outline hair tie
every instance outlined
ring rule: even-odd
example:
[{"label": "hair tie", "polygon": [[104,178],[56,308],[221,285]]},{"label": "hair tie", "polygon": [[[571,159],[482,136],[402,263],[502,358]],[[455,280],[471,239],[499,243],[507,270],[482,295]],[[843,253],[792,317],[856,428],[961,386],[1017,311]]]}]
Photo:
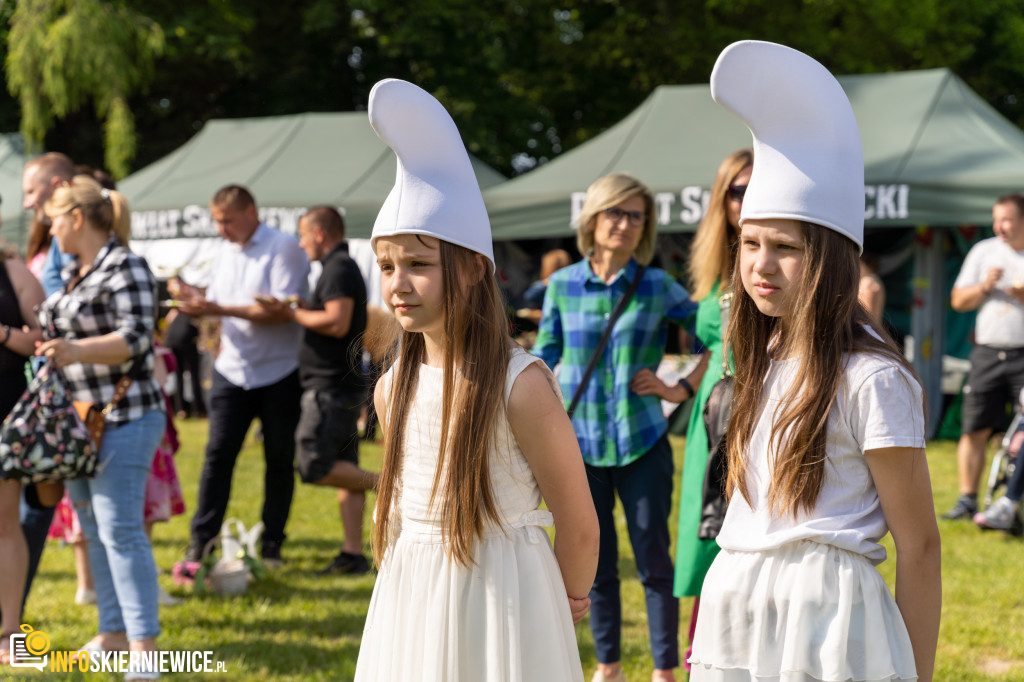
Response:
[{"label": "hair tie", "polygon": [[110,196],[110,190],[106,188],[101,188],[100,193],[103,200],[108,204],[112,204]]}]

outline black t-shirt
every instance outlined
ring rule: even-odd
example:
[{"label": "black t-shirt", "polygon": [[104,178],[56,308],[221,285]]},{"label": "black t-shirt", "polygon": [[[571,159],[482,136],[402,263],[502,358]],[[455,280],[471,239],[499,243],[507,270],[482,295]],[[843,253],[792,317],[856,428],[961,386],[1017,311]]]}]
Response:
[{"label": "black t-shirt", "polygon": [[358,393],[367,390],[361,362],[362,336],[366,327],[366,312],[367,298],[365,284],[357,264],[348,255],[347,246],[343,243],[326,254],[322,260],[322,271],[309,302],[310,310],[323,310],[325,302],[344,297],[352,298],[354,303],[351,323],[347,335],[342,338],[331,337],[305,327],[299,349],[299,363],[300,379],[304,389],[328,390],[350,393]]}]

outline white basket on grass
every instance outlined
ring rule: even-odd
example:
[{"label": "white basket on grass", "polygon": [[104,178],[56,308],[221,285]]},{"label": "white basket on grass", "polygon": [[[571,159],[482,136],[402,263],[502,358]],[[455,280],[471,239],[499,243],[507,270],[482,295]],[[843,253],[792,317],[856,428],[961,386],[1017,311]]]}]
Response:
[{"label": "white basket on grass", "polygon": [[[194,583],[197,592],[204,592],[208,587],[211,592],[220,595],[234,595],[244,593],[252,579],[263,578],[264,569],[256,554],[256,545],[264,527],[261,521],[248,530],[241,521],[235,518],[230,518],[223,523],[220,536],[210,540],[204,549],[203,558]],[[220,557],[214,563],[212,552],[219,540],[221,546]]]}]

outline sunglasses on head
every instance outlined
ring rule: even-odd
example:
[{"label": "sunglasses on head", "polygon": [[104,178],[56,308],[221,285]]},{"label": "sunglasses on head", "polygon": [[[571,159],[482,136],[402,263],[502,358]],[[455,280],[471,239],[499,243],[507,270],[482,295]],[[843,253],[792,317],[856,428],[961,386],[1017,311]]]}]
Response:
[{"label": "sunglasses on head", "polygon": [[744,198],[747,189],[747,185],[733,185],[728,188],[727,193],[728,198],[737,202],[742,202]]}]

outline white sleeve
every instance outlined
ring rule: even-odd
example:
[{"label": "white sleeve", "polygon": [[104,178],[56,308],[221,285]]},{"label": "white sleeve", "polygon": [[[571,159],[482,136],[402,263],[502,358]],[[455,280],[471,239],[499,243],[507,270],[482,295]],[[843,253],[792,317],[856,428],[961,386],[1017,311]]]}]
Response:
[{"label": "white sleeve", "polygon": [[308,298],[308,284],[309,264],[306,254],[293,238],[284,235],[280,242],[280,247],[271,262],[270,281],[271,295],[281,299],[293,295],[298,295],[302,298]]},{"label": "white sleeve", "polygon": [[971,248],[966,257],[954,283],[953,288],[962,288],[976,285],[980,283],[984,280],[984,274],[982,271],[983,261],[985,256],[984,252],[983,242],[980,242]]},{"label": "white sleeve", "polygon": [[916,380],[903,369],[895,365],[890,365],[870,374],[851,394],[849,400],[849,424],[862,451],[891,447],[925,447],[925,435],[924,404],[921,387]]}]

